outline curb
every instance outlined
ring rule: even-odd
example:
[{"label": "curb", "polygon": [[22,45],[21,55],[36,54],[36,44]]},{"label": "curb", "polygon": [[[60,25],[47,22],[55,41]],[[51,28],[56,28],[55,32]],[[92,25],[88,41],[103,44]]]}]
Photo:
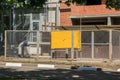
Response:
[{"label": "curb", "polygon": [[52,64],[31,64],[25,63],[27,64],[23,63],[19,63],[11,62],[7,62],[3,64],[0,64],[6,67],[19,67],[30,66],[43,69],[56,69],[56,66]]},{"label": "curb", "polygon": [[6,64],[5,62],[5,66],[10,67],[22,67],[22,63],[15,63],[7,62]]}]

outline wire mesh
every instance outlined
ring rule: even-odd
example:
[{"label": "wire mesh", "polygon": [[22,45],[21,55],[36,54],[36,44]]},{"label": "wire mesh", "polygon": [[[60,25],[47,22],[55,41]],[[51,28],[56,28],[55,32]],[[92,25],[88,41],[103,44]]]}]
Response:
[{"label": "wire mesh", "polygon": [[91,31],[82,31],[82,57],[85,58],[91,58],[92,54],[92,48],[91,46],[92,42],[91,44],[92,39],[92,35]]},{"label": "wire mesh", "polygon": [[[6,38],[7,36],[6,43],[7,43],[6,48],[6,56],[9,57],[23,57],[23,53],[24,53],[24,57],[28,57],[28,53],[29,55],[29,57],[37,57],[37,55],[44,55],[49,56],[48,52],[49,54],[50,52],[50,33],[48,32],[32,31],[28,32],[30,31],[7,31],[7,33]],[[28,44],[27,46],[23,46],[23,42],[26,37],[27,42],[28,40]],[[39,46],[39,52],[37,52],[37,43]],[[39,34],[36,33],[39,32]],[[39,40],[39,44],[38,42]]]},{"label": "wire mesh", "polygon": [[[41,57],[45,56],[55,58],[66,58],[66,56],[67,54],[67,58],[71,58],[71,48],[67,49],[51,49],[51,32],[39,31],[22,31],[18,30],[20,31],[7,31],[6,38],[6,56],[9,57],[22,57],[18,55],[21,55],[22,53],[30,55],[26,57]],[[99,59],[97,58],[108,59],[110,56],[110,35],[112,38],[112,58],[115,59],[119,59],[120,53],[120,31],[112,31],[112,37],[109,30],[107,31],[103,30],[105,31],[82,31],[81,42],[82,40],[82,48],[80,52],[78,49],[74,49],[74,58],[94,58]],[[28,46],[24,47],[25,48],[24,50],[26,51],[23,51],[22,44],[25,38],[28,40]],[[51,54],[51,53],[55,53],[56,54]]]},{"label": "wire mesh", "polygon": [[119,59],[120,57],[120,31],[112,31],[112,54],[113,52],[112,58],[115,59]]},{"label": "wire mesh", "polygon": [[95,31],[94,34],[94,58],[109,58],[109,31]]}]

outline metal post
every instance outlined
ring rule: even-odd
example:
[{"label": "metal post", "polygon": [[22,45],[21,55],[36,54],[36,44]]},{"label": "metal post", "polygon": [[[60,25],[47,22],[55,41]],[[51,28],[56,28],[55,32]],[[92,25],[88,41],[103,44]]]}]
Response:
[{"label": "metal post", "polygon": [[[79,32],[80,36],[79,36],[81,40],[80,41],[80,47],[82,45],[81,42],[82,44],[81,39],[82,41],[81,35],[82,37],[82,17],[80,19],[80,28]],[[80,58],[82,58],[82,49],[80,49]],[[80,14],[82,15],[82,13]]]},{"label": "metal post", "polygon": [[[43,30],[42,29],[43,17],[41,13],[39,15],[40,20],[39,21],[39,30]],[[46,26],[46,25],[45,24],[45,26]]]},{"label": "metal post", "polygon": [[51,61],[53,57],[53,53],[52,55],[53,51],[52,49],[51,52]]},{"label": "metal post", "polygon": [[66,58],[67,59],[68,59],[68,55],[69,53],[67,48],[65,52],[66,56],[65,54]]},{"label": "metal post", "polygon": [[107,25],[111,25],[112,24],[111,21],[111,17],[107,17]]},{"label": "metal post", "polygon": [[[30,13],[30,30],[33,30],[33,24],[32,17],[32,13]],[[30,41],[33,41],[33,33],[30,32]]]},{"label": "metal post", "polygon": [[30,15],[30,30],[33,30],[33,24],[32,17],[32,13],[28,14]]},{"label": "metal post", "polygon": [[47,12],[47,2],[45,5],[44,14],[45,18],[44,16],[44,22],[45,24],[44,29],[46,32],[47,28],[47,15],[48,17]]},{"label": "metal post", "polygon": [[59,3],[58,5],[59,0],[58,0],[56,4],[56,29],[58,29],[59,23]]},{"label": "metal post", "polygon": [[78,50],[74,51],[76,52],[76,61],[78,58]]},{"label": "metal post", "polygon": [[94,59],[94,32],[92,31],[91,41],[92,45],[91,43],[92,51],[91,50],[92,53],[92,59]]},{"label": "metal post", "polygon": [[112,30],[110,30],[109,33],[109,60],[112,61]]},{"label": "metal post", "polygon": [[16,30],[15,23],[15,16],[14,7],[13,5],[12,13],[13,17],[12,15],[13,19],[12,22],[13,30]]},{"label": "metal post", "polygon": [[[13,4],[12,11],[12,29],[15,30],[16,30],[15,23],[15,14],[14,10],[14,6]],[[11,47],[14,47],[15,43],[14,45],[15,41],[15,34],[16,33],[12,32],[12,43]]]},{"label": "metal post", "polygon": [[41,52],[39,52],[40,44],[40,35],[38,30],[37,33],[37,53],[38,57],[37,58],[39,57],[39,53]]},{"label": "metal post", "polygon": [[6,36],[7,32],[5,30],[5,35],[4,46],[5,44],[4,49],[4,61],[6,61],[6,53],[7,47],[6,49],[7,45],[7,34]]},{"label": "metal post", "polygon": [[72,41],[71,46],[72,44],[71,51],[71,58],[73,61],[74,57],[74,31],[72,29],[72,36],[71,34],[72,38],[71,36],[72,40],[71,43]]}]

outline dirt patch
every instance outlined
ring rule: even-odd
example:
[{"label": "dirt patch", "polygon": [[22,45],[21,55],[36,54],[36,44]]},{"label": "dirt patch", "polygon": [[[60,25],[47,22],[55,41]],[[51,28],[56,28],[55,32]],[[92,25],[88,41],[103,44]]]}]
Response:
[{"label": "dirt patch", "polygon": [[[6,60],[6,62],[15,62],[30,63],[39,63],[40,64],[41,63],[48,64],[63,65],[65,65],[63,67],[67,65],[68,66],[90,66],[104,68],[116,70],[120,68],[120,60],[112,60],[114,61],[105,60],[101,59],[103,60],[93,59],[84,59],[72,61],[67,59],[57,59],[43,58],[23,58],[13,57],[15,58],[11,57],[7,57]],[[0,58],[0,61],[4,61],[4,57],[2,55]]]}]

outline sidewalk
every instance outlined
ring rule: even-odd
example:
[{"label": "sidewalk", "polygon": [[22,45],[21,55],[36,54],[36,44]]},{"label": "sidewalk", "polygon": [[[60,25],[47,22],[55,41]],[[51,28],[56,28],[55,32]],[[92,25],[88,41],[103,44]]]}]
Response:
[{"label": "sidewalk", "polygon": [[9,58],[6,58],[6,63],[4,60],[4,63],[1,59],[0,65],[4,65],[3,66],[8,62],[15,63],[22,63],[18,65],[26,66],[31,67],[29,66],[34,67],[38,67],[38,64],[48,64],[53,65],[56,67],[54,68],[64,69],[68,69],[72,66],[87,66],[98,67],[107,69],[112,70],[118,70],[116,69],[120,68],[120,60],[117,61],[115,60],[111,62],[107,59],[85,59],[81,58],[83,59],[72,60],[63,58],[62,59],[58,58],[60,59],[56,58],[57,59],[46,58],[23,58],[13,57],[15,58],[11,57],[7,57]]},{"label": "sidewalk", "polygon": [[82,71],[67,69],[62,69],[58,68],[54,69],[44,69],[38,68],[37,69],[36,64],[23,64],[23,66],[21,67],[5,67],[3,63],[2,62],[2,67],[0,64],[0,76],[4,76],[17,77],[21,78],[22,79],[15,79],[18,80],[26,80],[22,78],[28,78],[31,80],[31,77],[34,80],[120,80],[119,76],[120,74],[119,72],[109,71]]},{"label": "sidewalk", "polygon": [[[0,62],[0,68],[6,68],[17,69],[17,71],[28,71],[42,69],[40,70],[45,70],[58,69],[71,69],[71,66],[73,65],[69,65],[67,64],[68,65],[64,64],[59,64],[58,63],[56,64],[57,63],[53,64],[48,63],[50,64],[46,63],[29,63],[15,62]],[[94,66],[94,65],[90,67],[102,68],[102,71],[110,71],[117,72],[117,70],[106,67],[102,67]],[[81,66],[83,65],[78,65],[78,64],[75,66]],[[85,64],[88,66],[90,65]],[[47,68],[46,66],[47,64]]]}]

